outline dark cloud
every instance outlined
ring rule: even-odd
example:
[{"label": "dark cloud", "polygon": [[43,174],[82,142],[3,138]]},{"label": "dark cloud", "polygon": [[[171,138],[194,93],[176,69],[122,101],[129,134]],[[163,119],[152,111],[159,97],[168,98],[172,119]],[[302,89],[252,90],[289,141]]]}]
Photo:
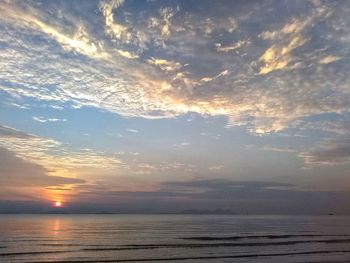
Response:
[{"label": "dark cloud", "polygon": [[32,138],[35,137],[26,133],[15,129],[10,127],[0,125],[0,137],[10,137],[26,139],[27,138]]},{"label": "dark cloud", "polygon": [[350,162],[350,141],[346,141],[336,141],[329,143],[318,149],[307,152],[301,153],[300,156],[304,159],[306,164],[330,164],[328,165],[346,163]]},{"label": "dark cloud", "polygon": [[[211,212],[220,211],[229,211],[233,213],[262,214],[326,214],[333,212],[340,214],[350,214],[350,210],[346,202],[350,197],[350,192],[344,191],[306,191],[298,190],[294,185],[275,182],[247,181],[236,181],[224,179],[203,180],[184,182],[164,182],[157,191],[116,191],[96,185],[87,185],[77,186],[75,195],[68,196],[71,202],[66,202],[64,212],[87,213],[105,212],[124,213],[176,213],[185,211],[197,213],[203,211]],[[41,212],[50,211],[49,205],[45,203],[21,202],[15,201],[11,207],[7,202],[0,202],[0,212]]]},{"label": "dark cloud", "polygon": [[3,148],[0,148],[0,185],[3,187],[27,187],[31,186],[35,187],[40,186],[54,186],[68,184],[75,184],[84,183],[84,180],[80,179],[71,178],[55,176],[49,176],[47,170],[43,167],[37,164],[32,163],[15,156],[13,152]]},{"label": "dark cloud", "polygon": [[272,182],[252,181],[235,181],[224,179],[212,179],[208,180],[185,181],[181,182],[167,182],[161,183],[158,190],[150,191],[115,191],[109,188],[108,186],[102,187],[98,185],[83,185],[77,188],[77,190],[82,190],[82,194],[104,197],[109,196],[109,197],[118,196],[118,198],[126,198],[124,199],[132,198],[136,199],[141,198],[204,198],[202,199],[211,198],[226,198],[229,194],[240,197],[244,197],[244,198],[253,193],[260,194],[273,191],[283,191],[292,190],[295,186],[292,184]]},{"label": "dark cloud", "polygon": [[225,179],[210,179],[208,180],[189,181],[181,182],[167,182],[162,185],[165,189],[172,189],[175,191],[191,188],[208,190],[225,189],[258,189],[275,188],[279,188],[292,187],[292,184],[278,183],[274,182],[254,181],[233,181]]},{"label": "dark cloud", "polygon": [[[224,210],[239,214],[243,213],[254,214],[311,214],[315,213],[326,214],[333,212],[341,214],[350,214],[350,210],[346,201],[350,196],[350,192],[342,191],[337,192],[333,191],[306,191],[298,190],[294,185],[275,182],[245,182],[241,181],[239,182],[223,179],[216,180],[203,180],[184,182],[166,182],[161,185],[159,190],[149,191],[114,191],[107,188],[97,188],[96,190],[94,185],[77,187],[78,193],[70,197],[72,201],[66,204],[66,211],[75,212],[99,212],[104,211],[120,213],[175,213],[187,210],[195,212],[206,211],[217,211]],[[192,188],[192,192],[187,190]],[[172,190],[168,189],[170,186]]]}]

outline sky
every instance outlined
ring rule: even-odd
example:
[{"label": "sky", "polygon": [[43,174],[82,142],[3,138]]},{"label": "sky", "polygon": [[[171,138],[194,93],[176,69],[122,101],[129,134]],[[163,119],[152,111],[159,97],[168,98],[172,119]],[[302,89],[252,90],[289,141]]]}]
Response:
[{"label": "sky", "polygon": [[[0,212],[36,212],[59,209],[72,212],[176,212],[186,210],[228,210],[238,213],[329,213],[350,214],[350,136],[350,3],[346,1],[191,1],[148,1],[116,0],[84,1],[80,0],[32,1],[1,0],[0,7]],[[63,202],[61,208],[52,207],[55,201]]]}]

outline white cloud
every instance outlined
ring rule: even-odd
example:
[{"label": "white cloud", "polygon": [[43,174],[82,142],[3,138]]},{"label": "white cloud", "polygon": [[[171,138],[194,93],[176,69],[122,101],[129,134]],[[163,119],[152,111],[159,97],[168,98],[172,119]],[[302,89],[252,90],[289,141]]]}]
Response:
[{"label": "white cloud", "polygon": [[323,64],[327,64],[332,63],[341,59],[342,58],[335,56],[329,55],[327,56],[326,56],[320,59],[319,62],[319,63]]},{"label": "white cloud", "polygon": [[24,104],[20,104],[13,102],[9,102],[7,103],[6,104],[6,105],[10,105],[9,106],[17,108],[26,110],[30,109],[30,105],[28,104],[26,104],[22,105]]},{"label": "white cloud", "polygon": [[151,58],[147,61],[151,64],[157,66],[164,71],[174,71],[179,69],[183,66],[178,62],[165,60],[166,59],[152,58]]},{"label": "white cloud", "polygon": [[224,165],[215,165],[217,166],[213,166],[209,167],[209,170],[214,171],[218,171],[223,169],[224,167]]},{"label": "white cloud", "polygon": [[192,144],[189,142],[183,142],[179,143],[173,144],[173,148],[176,149],[181,149],[186,148]]},{"label": "white cloud", "polygon": [[124,0],[113,0],[111,1],[102,1],[100,6],[100,10],[101,10],[104,17],[105,18],[106,32],[114,38],[121,40],[125,42],[129,42],[130,40],[131,35],[127,26],[116,22],[114,17],[113,10],[119,8],[124,2]]},{"label": "white cloud", "polygon": [[151,163],[153,164],[147,163],[135,163],[133,166],[133,173],[138,174],[151,174],[169,172],[173,171],[174,172],[179,172],[179,171],[188,173],[192,173],[196,168],[194,165],[183,163],[176,162],[173,162],[169,163]]},{"label": "white cloud", "polygon": [[44,123],[51,122],[65,122],[68,120],[66,119],[50,118],[38,117],[34,116],[33,119],[34,120],[38,122]]},{"label": "white cloud", "polygon": [[229,72],[228,70],[225,70],[216,75],[212,77],[205,77],[200,80],[203,82],[209,82],[221,77],[226,75],[230,73]]},{"label": "white cloud", "polygon": [[7,3],[3,3],[0,9],[0,13],[2,14],[2,20],[8,22],[13,23],[36,30],[40,30],[42,32],[46,34],[62,45],[65,50],[72,50],[90,57],[100,59],[105,59],[108,57],[107,53],[101,51],[98,45],[92,41],[89,35],[85,30],[84,26],[80,25],[76,25],[76,31],[69,33],[63,32],[58,28],[45,22],[44,23],[45,15],[47,15],[32,7],[27,5],[23,9],[18,5]]},{"label": "white cloud", "polygon": [[129,51],[117,50],[117,51],[120,55],[129,59],[135,59],[139,57],[138,55],[130,52]]},{"label": "white cloud", "polygon": [[284,45],[274,45],[267,49],[262,55],[259,59],[264,65],[260,68],[260,74],[266,74],[277,70],[292,69],[298,67],[297,60],[292,54],[293,50],[297,48],[302,46],[310,40],[299,35],[294,37],[288,42]]},{"label": "white cloud", "polygon": [[228,52],[236,50],[244,46],[249,44],[250,42],[247,40],[240,40],[242,41],[235,42],[230,45],[226,46],[222,46],[222,44],[220,43],[215,43],[215,47],[218,52]]},{"label": "white cloud", "polygon": [[130,129],[126,129],[126,131],[133,133],[138,133],[139,131],[135,129],[132,129],[128,128]]},{"label": "white cloud", "polygon": [[268,145],[261,147],[261,150],[269,151],[290,153],[295,153],[298,151],[295,149],[283,147],[279,147]]}]

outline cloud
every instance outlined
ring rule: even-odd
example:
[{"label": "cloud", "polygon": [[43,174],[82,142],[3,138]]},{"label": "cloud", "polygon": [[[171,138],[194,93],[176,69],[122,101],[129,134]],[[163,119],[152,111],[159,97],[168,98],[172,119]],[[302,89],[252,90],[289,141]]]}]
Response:
[{"label": "cloud", "polygon": [[309,40],[300,36],[296,36],[290,40],[290,42],[285,45],[274,45],[265,51],[259,60],[264,64],[260,69],[260,74],[266,74],[276,70],[281,70],[289,68],[293,68],[298,67],[296,63],[292,64],[296,59],[290,54],[293,50],[305,44]]},{"label": "cloud", "polygon": [[230,73],[229,72],[228,70],[224,70],[213,77],[205,77],[200,80],[203,82],[209,82],[221,77],[226,75]]},{"label": "cloud", "polygon": [[66,175],[69,170],[72,175],[78,173],[79,170],[85,167],[106,169],[121,166],[124,164],[115,156],[96,152],[90,149],[80,149],[78,150],[70,149],[62,143],[52,139],[37,136],[25,133],[6,126],[0,126],[0,146],[14,153],[18,157],[28,162],[37,164],[45,168],[50,175]]},{"label": "cloud", "polygon": [[126,131],[133,133],[138,133],[139,131],[135,129],[126,129]]},{"label": "cloud", "polygon": [[129,59],[135,59],[139,57],[138,55],[130,52],[121,50],[117,50],[117,51],[120,55]]},{"label": "cloud", "polygon": [[137,175],[142,174],[163,175],[165,174],[163,173],[171,174],[184,173],[189,174],[187,173],[192,173],[196,170],[196,166],[191,164],[176,162],[152,162],[150,163],[137,161],[133,163],[128,164],[133,168],[128,171],[129,174],[135,174]]},{"label": "cloud", "polygon": [[68,35],[62,32],[54,26],[51,25],[43,21],[44,17],[48,19],[44,14],[37,9],[32,8],[31,6],[25,5],[24,7],[19,4],[16,5],[7,3],[3,3],[0,12],[5,15],[1,18],[8,22],[8,21],[17,23],[23,26],[31,28],[35,30],[39,30],[43,32],[54,39],[62,45],[64,49],[69,50],[73,50],[88,56],[95,58],[106,58],[106,54],[100,51],[98,46],[93,42],[83,26],[81,25],[77,27],[75,32]]},{"label": "cloud", "polygon": [[[78,108],[86,106],[99,108],[130,117],[142,117],[151,119],[170,118],[193,112],[206,116],[225,116],[230,126],[243,125],[252,133],[263,134],[281,131],[289,127],[296,121],[310,116],[334,113],[342,114],[349,112],[348,65],[350,32],[349,21],[344,13],[349,8],[345,5],[324,3],[316,6],[309,3],[295,3],[302,12],[297,13],[287,8],[259,8],[260,4],[254,2],[241,5],[230,3],[228,10],[234,10],[232,14],[214,5],[194,13],[188,12],[181,4],[148,3],[150,7],[141,12],[122,1],[101,1],[98,12],[90,12],[87,4],[81,4],[81,9],[75,13],[64,4],[58,2],[44,7],[30,2],[7,2],[0,7],[1,21],[0,32],[6,45],[0,54],[0,65],[2,69],[1,92],[12,98],[22,99],[31,98],[50,105]],[[281,16],[275,17],[272,12],[281,12]],[[266,2],[266,6],[273,6],[272,2]],[[248,10],[252,11],[248,15],[242,16]],[[45,8],[51,12],[49,16]]]},{"label": "cloud", "polygon": [[224,167],[224,165],[216,165],[218,166],[213,166],[209,167],[209,170],[214,171],[218,171],[223,169]]},{"label": "cloud", "polygon": [[321,21],[327,18],[331,14],[331,10],[328,7],[324,6],[313,9],[309,17],[302,19],[304,20],[293,18],[292,21],[286,24],[278,31],[271,32],[267,31],[260,34],[263,39],[269,39],[277,42],[267,49],[259,59],[264,65],[260,69],[260,74],[267,74],[273,71],[278,70],[294,69],[303,66],[304,61],[293,54],[296,50],[310,41],[310,38],[306,37],[306,32],[317,20]]},{"label": "cloud", "polygon": [[342,58],[335,56],[329,55],[327,56],[326,56],[320,59],[319,63],[323,64],[327,64],[332,63],[339,60],[340,59]]},{"label": "cloud", "polygon": [[234,32],[237,28],[237,22],[235,18],[231,16],[232,17],[224,17],[222,18],[218,17],[210,18],[206,18],[200,21],[199,24],[198,29],[207,37],[211,37],[209,36],[219,31],[225,31],[230,33]]},{"label": "cloud", "polygon": [[315,17],[309,17],[309,18],[301,20],[302,19],[297,19],[293,18],[290,22],[284,25],[281,29],[282,30],[272,31],[267,31],[263,32],[258,36],[262,38],[262,39],[269,40],[278,40],[282,39],[291,34],[296,34],[302,32],[314,18]]},{"label": "cloud", "polygon": [[296,149],[288,148],[276,147],[268,145],[264,146],[260,149],[262,150],[269,151],[280,152],[284,153],[282,152],[291,153],[296,153],[297,151]]},{"label": "cloud", "polygon": [[128,27],[124,25],[120,24],[116,22],[114,17],[113,10],[121,6],[124,2],[123,0],[114,0],[110,1],[102,1],[100,6],[100,10],[101,10],[104,17],[105,18],[106,32],[116,39],[120,39],[126,42],[129,42],[130,40],[131,35],[128,31]]},{"label": "cloud", "polygon": [[242,40],[232,44],[227,46],[222,46],[222,44],[220,43],[215,43],[215,47],[218,52],[228,52],[233,51],[242,47],[250,43],[248,40]]},{"label": "cloud", "polygon": [[339,136],[348,135],[350,132],[350,120],[346,117],[342,117],[332,120],[321,120],[315,121],[301,122],[297,124],[296,125],[299,130],[310,131],[321,131],[329,133],[332,133]]},{"label": "cloud", "polygon": [[0,136],[6,138],[10,139],[15,138],[27,139],[34,138],[34,135],[31,135],[26,133],[12,128],[7,126],[0,125]]},{"label": "cloud", "polygon": [[165,46],[165,42],[171,35],[171,19],[174,15],[175,13],[173,9],[171,8],[162,8],[160,11],[161,14],[163,19],[161,23],[161,33],[159,39],[159,43],[163,45],[161,46]]},{"label": "cloud", "polygon": [[295,190],[295,185],[289,184],[272,182],[248,181],[236,181],[224,179],[210,179],[210,180],[178,181],[167,181],[163,182],[149,190],[125,191],[117,191],[110,188],[102,183],[99,186],[95,185],[81,185],[76,188],[83,190],[76,196],[88,201],[91,197],[104,200],[128,200],[128,204],[134,204],[135,201],[142,203],[147,200],[152,200],[157,203],[162,201],[175,203],[184,201],[190,204],[198,204],[199,199],[205,201],[208,207],[213,201],[217,204],[215,200],[232,200],[233,197],[243,200],[247,200],[262,197],[272,199],[277,196],[282,196]]},{"label": "cloud", "polygon": [[161,70],[166,71],[174,71],[179,69],[183,66],[179,63],[174,61],[170,61],[163,59],[152,58],[148,60],[149,63],[159,67]]},{"label": "cloud", "polygon": [[9,102],[7,103],[6,104],[6,105],[10,105],[9,106],[21,109],[28,110],[30,109],[30,105],[27,104],[23,105],[18,104],[14,102]]},{"label": "cloud", "polygon": [[65,122],[68,120],[66,119],[50,118],[38,117],[34,116],[33,119],[34,120],[38,122],[44,123],[51,122]]},{"label": "cloud", "polygon": [[329,142],[316,149],[309,151],[300,153],[299,157],[303,158],[306,165],[333,165],[349,163],[350,161],[350,141],[335,141]]},{"label": "cloud", "polygon": [[176,149],[182,149],[187,147],[191,145],[191,143],[189,142],[180,142],[182,143],[173,144],[173,148]]},{"label": "cloud", "polygon": [[[72,202],[64,210],[68,212],[98,212],[102,211],[132,213],[174,213],[184,211],[195,213],[212,212],[220,210],[232,211],[232,213],[245,214],[326,214],[330,211],[341,214],[346,214],[350,212],[346,202],[349,198],[349,193],[345,191],[312,191],[305,191],[298,189],[295,185],[275,182],[247,181],[238,181],[223,179],[216,179],[212,180],[202,180],[181,182],[167,181],[150,190],[140,189],[133,191],[114,190],[107,184],[82,184],[76,186],[76,192],[68,196]],[[23,211],[23,207],[30,207],[30,203],[25,205],[12,202],[0,203],[0,209],[8,211]],[[43,211],[39,208],[28,211]],[[12,208],[8,209],[10,203]]]},{"label": "cloud", "polygon": [[265,189],[289,189],[295,186],[291,184],[271,182],[257,181],[237,181],[225,179],[209,179],[207,180],[198,180],[179,182],[165,182],[162,186],[164,190],[166,189],[177,192],[182,192],[189,189],[197,191],[194,192],[200,193],[214,191],[238,190],[239,192],[244,189],[248,191],[250,190],[257,191]]},{"label": "cloud", "polygon": [[86,181],[80,179],[57,176],[48,176],[48,170],[41,166],[37,164],[26,161],[18,157],[13,153],[3,148],[0,148],[0,184],[4,187],[36,187],[55,186],[64,185],[81,184]]}]

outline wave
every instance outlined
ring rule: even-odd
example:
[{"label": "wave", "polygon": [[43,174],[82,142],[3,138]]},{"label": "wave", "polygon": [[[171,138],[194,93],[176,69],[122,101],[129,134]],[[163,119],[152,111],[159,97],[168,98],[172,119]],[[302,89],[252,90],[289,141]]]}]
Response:
[{"label": "wave", "polygon": [[[117,259],[110,259],[102,260],[104,259],[94,260],[80,260],[58,261],[54,261],[57,263],[79,263],[84,262],[91,263],[95,263],[99,262],[103,263],[112,262],[118,263],[119,262],[144,262],[148,261],[152,262],[163,261],[174,261],[197,260],[221,259],[225,259],[251,258],[273,257],[278,256],[290,256],[307,255],[320,254],[343,253],[350,253],[350,250],[326,250],[322,251],[304,251],[300,252],[280,253],[274,253],[252,254],[243,254],[215,256],[181,257],[156,258],[151,258]],[[40,261],[40,263],[52,263],[52,261]],[[26,263],[35,263],[33,261]]]},{"label": "wave", "polygon": [[143,244],[125,245],[117,247],[95,248],[85,248],[81,250],[88,251],[108,251],[133,250],[150,249],[173,248],[196,248],[219,247],[245,247],[268,246],[277,246],[292,245],[308,243],[350,243],[350,239],[334,239],[332,240],[299,240],[293,241],[271,242],[261,242],[239,243],[196,243],[174,244]]},{"label": "wave", "polygon": [[40,246],[57,247],[105,247],[109,245],[93,244],[85,244],[81,243],[75,244],[66,244],[62,243],[64,244],[59,243],[61,244],[57,244],[53,243],[55,244],[37,244],[35,245]]},{"label": "wave", "polygon": [[[171,248],[198,248],[231,247],[251,247],[274,246],[285,246],[301,244],[310,243],[350,243],[350,239],[327,239],[323,240],[299,240],[293,241],[271,242],[260,242],[238,243],[196,243],[174,244],[135,244],[123,245],[116,247],[103,247],[106,245],[100,245],[89,248],[85,248],[73,250],[38,251],[18,252],[12,252],[0,253],[0,257],[12,256],[31,255],[46,254],[75,252],[84,251],[88,252],[89,251],[114,251],[137,250],[162,249]],[[51,244],[54,246],[84,246],[86,247],[90,245],[63,244]]]},{"label": "wave", "polygon": [[0,253],[0,257],[11,256],[29,255],[48,254],[61,253],[73,252],[75,251],[30,251],[26,252],[14,252]]},{"label": "wave", "polygon": [[[52,239],[12,239],[10,240],[1,240],[2,243],[9,243],[26,242],[54,242],[58,240]],[[62,241],[72,241],[72,239],[67,240],[61,239],[59,240]],[[76,240],[78,240],[77,238]]]},{"label": "wave", "polygon": [[213,241],[218,240],[230,240],[251,239],[284,239],[288,238],[305,237],[320,237],[341,236],[345,237],[346,236],[350,236],[350,235],[344,235],[346,234],[340,235],[331,235],[311,234],[302,234],[294,235],[290,234],[287,234],[283,235],[253,235],[239,236],[219,237],[209,236],[189,237],[180,238],[178,239],[187,240],[210,241],[213,240]]}]

